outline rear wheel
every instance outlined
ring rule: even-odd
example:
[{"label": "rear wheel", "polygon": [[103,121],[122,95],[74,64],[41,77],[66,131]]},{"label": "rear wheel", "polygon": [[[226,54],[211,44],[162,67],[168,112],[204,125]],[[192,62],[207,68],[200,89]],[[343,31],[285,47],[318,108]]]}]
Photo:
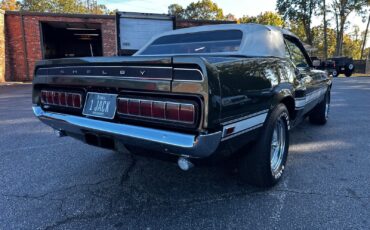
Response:
[{"label": "rear wheel", "polygon": [[332,73],[333,77],[337,77],[339,75],[337,71],[338,70],[334,70]]},{"label": "rear wheel", "polygon": [[260,137],[252,148],[248,153],[244,152],[239,163],[239,169],[242,180],[252,185],[260,187],[270,187],[277,183],[283,174],[287,158],[289,145],[289,132],[288,128],[289,124],[289,114],[285,104],[279,104],[271,113],[264,126],[264,129]]},{"label": "rear wheel", "polygon": [[354,65],[353,64],[349,64],[347,67],[348,70],[352,72],[354,69]]},{"label": "rear wheel", "polygon": [[329,117],[330,107],[330,90],[328,89],[325,95],[325,97],[312,111],[309,117],[310,122],[314,124],[325,125]]}]

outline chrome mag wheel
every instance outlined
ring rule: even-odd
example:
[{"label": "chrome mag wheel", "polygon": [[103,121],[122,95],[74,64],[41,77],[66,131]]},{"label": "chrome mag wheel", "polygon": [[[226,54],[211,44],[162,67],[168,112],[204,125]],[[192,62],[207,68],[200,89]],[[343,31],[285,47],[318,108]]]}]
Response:
[{"label": "chrome mag wheel", "polygon": [[271,147],[270,157],[270,161],[272,173],[275,177],[282,172],[281,168],[285,152],[286,144],[286,132],[285,125],[286,125],[283,119],[284,118],[279,118],[276,122],[272,136]]}]

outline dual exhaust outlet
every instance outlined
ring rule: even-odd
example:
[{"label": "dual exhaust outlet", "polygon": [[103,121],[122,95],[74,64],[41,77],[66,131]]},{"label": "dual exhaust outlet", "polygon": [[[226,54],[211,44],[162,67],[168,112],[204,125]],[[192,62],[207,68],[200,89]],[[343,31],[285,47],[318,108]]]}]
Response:
[{"label": "dual exhaust outlet", "polygon": [[[179,168],[184,171],[187,171],[194,167],[194,165],[188,158],[184,157],[179,157],[178,161],[177,162]],[[55,133],[57,137],[62,137],[66,136],[66,133],[62,130],[54,130]]]}]

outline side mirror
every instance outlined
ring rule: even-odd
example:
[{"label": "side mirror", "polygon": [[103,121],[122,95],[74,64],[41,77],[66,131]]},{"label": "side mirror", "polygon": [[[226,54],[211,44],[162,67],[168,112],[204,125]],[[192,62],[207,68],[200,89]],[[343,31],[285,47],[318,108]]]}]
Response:
[{"label": "side mirror", "polygon": [[313,67],[320,67],[321,63],[321,61],[319,60],[314,60],[312,61]]}]

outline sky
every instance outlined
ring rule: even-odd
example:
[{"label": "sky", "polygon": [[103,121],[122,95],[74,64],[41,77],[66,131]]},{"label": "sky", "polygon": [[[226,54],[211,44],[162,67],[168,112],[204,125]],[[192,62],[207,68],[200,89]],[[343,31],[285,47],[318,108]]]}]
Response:
[{"label": "sky", "polygon": [[[198,1],[196,0],[184,0],[180,1],[170,0],[101,0],[98,2],[105,4],[108,8],[113,9],[118,9],[124,11],[131,11],[151,13],[167,13],[167,9],[170,4],[176,3],[185,7],[192,2]],[[244,15],[257,15],[261,12],[268,11],[275,11],[275,0],[213,0],[217,5],[223,9],[225,15],[231,13],[238,17],[242,17]]]},{"label": "sky", "polygon": [[[167,13],[167,9],[170,4],[176,3],[183,6],[185,8],[188,4],[198,0],[184,0],[180,1],[172,0],[99,0],[98,2],[107,6],[111,10],[117,9],[121,11],[133,12],[156,13]],[[243,15],[254,16],[266,11],[276,11],[276,0],[213,0],[219,7],[223,9],[225,16],[229,13],[233,14],[237,17],[242,17]],[[362,31],[365,30],[366,24],[365,22],[362,22],[362,18],[352,13],[349,18],[352,26],[349,26],[349,30],[353,29],[353,25],[358,25]],[[322,19],[316,16],[313,21],[314,26],[321,24]]]}]

